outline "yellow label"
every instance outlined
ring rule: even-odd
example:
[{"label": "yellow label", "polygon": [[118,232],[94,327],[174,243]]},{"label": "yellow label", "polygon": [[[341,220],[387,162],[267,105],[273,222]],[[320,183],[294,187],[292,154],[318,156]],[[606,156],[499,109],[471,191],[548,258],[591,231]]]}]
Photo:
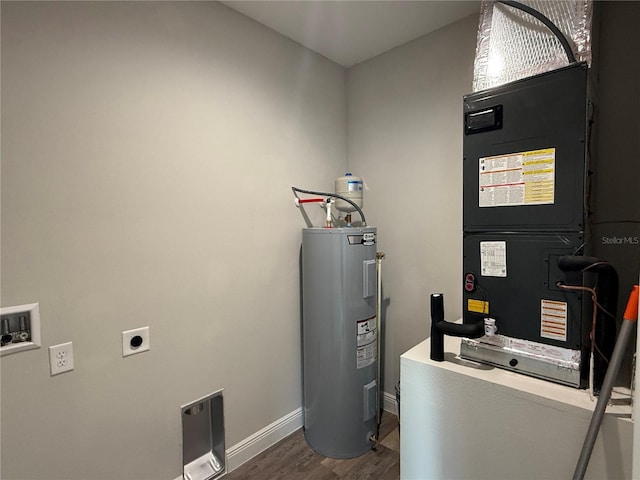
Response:
[{"label": "yellow label", "polygon": [[479,207],[490,207],[528,205],[555,204],[555,170],[555,148],[542,149],[496,156],[479,158],[478,168],[478,178],[479,186],[478,197]]},{"label": "yellow label", "polygon": [[524,152],[521,153],[526,157],[546,156],[551,155],[555,155],[555,148],[545,148],[547,149],[542,149]]},{"label": "yellow label", "polygon": [[468,306],[467,308],[469,312],[481,313],[488,314],[489,312],[489,302],[475,299],[468,299]]}]

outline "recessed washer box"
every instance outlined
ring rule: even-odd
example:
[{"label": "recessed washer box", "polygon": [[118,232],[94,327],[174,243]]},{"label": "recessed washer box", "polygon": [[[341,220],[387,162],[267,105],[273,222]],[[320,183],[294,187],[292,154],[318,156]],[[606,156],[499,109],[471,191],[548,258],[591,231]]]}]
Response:
[{"label": "recessed washer box", "polygon": [[183,443],[183,479],[188,480],[209,480],[226,474],[225,442],[224,413],[223,406],[223,389],[181,407]]},{"label": "recessed washer box", "polygon": [[1,318],[0,325],[1,339],[0,356],[2,356],[22,351],[40,348],[41,344],[39,303],[0,308],[0,314]]}]

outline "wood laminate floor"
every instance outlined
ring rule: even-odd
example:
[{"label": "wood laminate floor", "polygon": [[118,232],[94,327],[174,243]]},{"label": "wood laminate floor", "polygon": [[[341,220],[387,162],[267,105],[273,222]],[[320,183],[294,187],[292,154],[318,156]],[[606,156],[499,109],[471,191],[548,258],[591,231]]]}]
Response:
[{"label": "wood laminate floor", "polygon": [[361,480],[369,479],[384,480],[398,480],[400,476],[399,432],[397,417],[390,413],[384,412],[381,419],[380,440],[378,447],[357,458],[349,459],[336,459],[325,457],[313,451],[306,443],[301,429],[282,440],[224,477],[227,480]]}]

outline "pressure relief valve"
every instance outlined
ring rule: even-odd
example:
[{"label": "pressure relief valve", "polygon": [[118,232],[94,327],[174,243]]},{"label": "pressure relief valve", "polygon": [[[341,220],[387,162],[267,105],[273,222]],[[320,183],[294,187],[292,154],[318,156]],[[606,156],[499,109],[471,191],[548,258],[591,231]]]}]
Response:
[{"label": "pressure relief valve", "polygon": [[328,228],[332,228],[333,224],[332,223],[331,206],[333,201],[331,198],[327,198],[325,203],[326,209],[326,223],[325,227]]}]

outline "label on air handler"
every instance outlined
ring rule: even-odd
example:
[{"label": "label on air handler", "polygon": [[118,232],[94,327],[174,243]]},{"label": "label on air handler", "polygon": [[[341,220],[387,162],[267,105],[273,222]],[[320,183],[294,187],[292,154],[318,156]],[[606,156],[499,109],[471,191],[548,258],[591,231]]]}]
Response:
[{"label": "label on air handler", "polygon": [[357,347],[356,352],[357,369],[363,368],[370,365],[376,361],[376,318],[375,316],[368,319],[356,322]]},{"label": "label on air handler", "polygon": [[467,310],[470,312],[485,314],[489,314],[489,302],[487,301],[475,299],[468,299],[467,304]]},{"label": "label on air handler", "polygon": [[516,206],[527,205],[554,204],[555,178],[555,148],[544,149],[479,158],[479,207]]},{"label": "label on air handler", "polygon": [[567,340],[567,316],[568,308],[566,302],[541,299],[541,325],[540,336],[544,338],[565,341]]},{"label": "label on air handler", "polygon": [[481,274],[482,276],[503,277],[507,277],[507,266],[506,245],[506,241],[480,241],[480,252]]}]

